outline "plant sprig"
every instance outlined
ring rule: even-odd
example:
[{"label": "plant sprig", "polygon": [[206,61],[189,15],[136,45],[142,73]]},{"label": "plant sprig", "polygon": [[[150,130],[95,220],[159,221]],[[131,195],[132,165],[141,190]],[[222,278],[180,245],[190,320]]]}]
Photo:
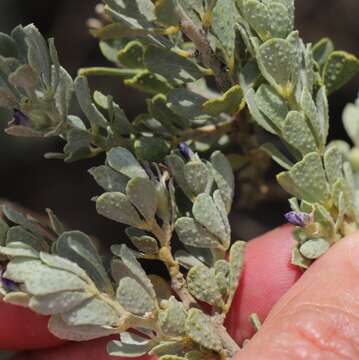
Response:
[{"label": "plant sprig", "polygon": [[[7,131],[10,135],[43,137],[59,136],[66,142],[63,153],[45,155],[49,158],[61,158],[69,162],[106,154],[106,163],[88,170],[105,192],[94,198],[98,214],[127,226],[124,235],[131,241],[133,248],[120,244],[112,245],[112,263],[104,263],[92,239],[81,231],[68,231],[52,212],[48,211],[50,225],[43,224],[7,206],[3,207],[4,219],[0,221],[0,250],[4,271],[1,281],[1,293],[5,301],[27,307],[41,314],[52,315],[48,326],[57,337],[79,341],[118,333],[119,339],[107,345],[110,355],[136,357],[147,353],[167,360],[206,359],[214,356],[223,359],[231,358],[240,349],[222,325],[237,289],[243,267],[245,243],[237,240],[231,247],[231,229],[228,219],[235,193],[235,180],[232,165],[220,150],[226,151],[234,138],[240,137],[244,161],[242,173],[261,175],[269,167],[262,154],[267,153],[285,170],[277,176],[278,182],[294,197],[289,201],[293,211],[286,215],[288,221],[296,225],[293,263],[305,269],[334,243],[358,228],[357,187],[358,158],[357,149],[357,107],[349,106],[343,119],[356,148],[352,149],[338,142],[327,145],[329,122],[327,95],[341,87],[359,71],[359,60],[351,54],[336,50],[330,40],[323,39],[313,46],[305,43],[294,29],[294,0],[160,0],[104,0],[105,5],[97,7],[100,19],[90,21],[92,35],[99,39],[101,52],[113,67],[81,69],[75,80],[61,67],[53,39],[47,42],[33,25],[15,28],[11,35],[0,35],[0,105],[14,111],[14,119]],[[148,94],[146,112],[130,120],[111,95],[91,91],[87,78],[94,75],[120,77],[124,84]],[[167,267],[169,282],[157,275],[144,273],[141,261],[160,261]],[[82,111],[81,117],[70,114],[70,103],[74,95]],[[273,136],[259,149],[261,128]],[[261,322],[254,314],[251,320],[258,330]],[[284,145],[279,149],[275,136]]]}]

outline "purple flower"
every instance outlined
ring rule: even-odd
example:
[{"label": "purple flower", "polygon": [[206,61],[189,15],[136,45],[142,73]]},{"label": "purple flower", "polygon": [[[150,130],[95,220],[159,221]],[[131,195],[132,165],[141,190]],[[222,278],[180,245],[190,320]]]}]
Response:
[{"label": "purple flower", "polygon": [[302,227],[309,221],[310,216],[308,214],[301,212],[291,211],[287,213],[284,216],[286,219],[290,224]]},{"label": "purple flower", "polygon": [[0,276],[0,278],[1,284],[6,291],[11,292],[19,290],[17,284],[13,281],[4,277],[3,274],[5,271],[6,270],[2,270]]},{"label": "purple flower", "polygon": [[193,151],[191,149],[186,143],[183,142],[178,145],[179,152],[180,150],[181,155],[187,159],[191,159],[194,155]]},{"label": "purple flower", "polygon": [[30,122],[30,120],[28,116],[21,111],[17,109],[14,109],[14,121],[15,125],[26,126],[26,127],[29,126]]}]

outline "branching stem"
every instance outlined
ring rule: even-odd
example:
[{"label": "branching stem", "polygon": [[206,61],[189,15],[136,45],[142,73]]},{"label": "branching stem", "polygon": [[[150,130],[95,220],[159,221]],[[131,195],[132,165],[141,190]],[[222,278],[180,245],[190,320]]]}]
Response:
[{"label": "branching stem", "polygon": [[210,45],[209,41],[203,28],[196,26],[192,20],[187,14],[181,5],[177,3],[176,11],[180,19],[180,23],[182,32],[192,41],[199,52],[201,56],[204,65],[212,70],[215,77],[217,83],[220,88],[224,91],[228,90],[231,86],[231,81],[228,76],[226,72],[221,61],[217,58]]},{"label": "branching stem", "polygon": [[155,220],[151,230],[158,240],[162,246],[159,252],[158,258],[166,265],[168,271],[171,278],[171,286],[176,293],[182,301],[184,305],[187,309],[193,306],[197,306],[197,302],[188,291],[186,281],[183,275],[180,270],[180,267],[178,263],[173,257],[171,247],[172,230],[169,225],[165,225],[162,229]]},{"label": "branching stem", "polygon": [[235,118],[231,118],[220,123],[207,125],[196,129],[190,129],[181,133],[181,135],[174,141],[173,145],[175,146],[185,141],[190,140],[198,140],[215,134],[218,135],[229,133],[234,127],[236,119]]},{"label": "branching stem", "polygon": [[88,67],[90,68],[85,68],[79,69],[78,74],[81,76],[111,76],[128,77],[132,77],[136,75],[140,72],[138,69],[124,69],[120,68],[102,67]]}]

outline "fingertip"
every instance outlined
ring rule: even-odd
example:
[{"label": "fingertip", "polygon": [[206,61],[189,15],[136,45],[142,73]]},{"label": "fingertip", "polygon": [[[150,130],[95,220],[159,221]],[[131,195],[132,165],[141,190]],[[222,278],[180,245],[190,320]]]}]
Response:
[{"label": "fingertip", "polygon": [[232,337],[239,343],[253,335],[254,329],[250,322],[249,318],[252,313],[256,313],[263,322],[271,309],[278,300],[298,279],[302,273],[299,268],[291,264],[291,253],[293,245],[292,226],[284,225],[249,242],[247,246],[245,258],[245,264],[241,279],[240,285],[238,289],[231,308],[226,320],[226,325]]},{"label": "fingertip", "polygon": [[277,303],[267,318],[262,328],[238,354],[237,359],[286,359],[303,358],[330,359],[358,359],[359,343],[358,338],[359,328],[358,313],[359,285],[357,280],[359,268],[359,231],[337,242],[323,255],[315,261],[296,284]]}]

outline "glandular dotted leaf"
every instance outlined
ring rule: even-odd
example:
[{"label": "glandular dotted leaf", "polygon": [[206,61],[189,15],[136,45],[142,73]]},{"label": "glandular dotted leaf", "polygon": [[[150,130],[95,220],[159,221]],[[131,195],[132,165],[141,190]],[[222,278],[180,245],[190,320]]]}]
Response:
[{"label": "glandular dotted leaf", "polygon": [[199,300],[203,301],[207,303],[221,308],[224,304],[221,291],[216,281],[215,273],[215,269],[210,269],[203,265],[199,266],[192,267],[187,276],[188,287],[191,294]]},{"label": "glandular dotted leaf", "polygon": [[208,349],[219,352],[222,348],[221,342],[214,325],[211,321],[209,317],[205,315],[202,311],[198,309],[193,308],[189,310],[185,325],[186,332],[189,337],[194,341]]},{"label": "glandular dotted leaf", "polygon": [[151,312],[155,309],[155,305],[152,298],[149,295],[145,288],[138,282],[134,279],[129,277],[125,277],[121,279],[116,293],[116,297],[120,304],[128,311],[134,314],[139,315],[143,315],[147,313]]}]

